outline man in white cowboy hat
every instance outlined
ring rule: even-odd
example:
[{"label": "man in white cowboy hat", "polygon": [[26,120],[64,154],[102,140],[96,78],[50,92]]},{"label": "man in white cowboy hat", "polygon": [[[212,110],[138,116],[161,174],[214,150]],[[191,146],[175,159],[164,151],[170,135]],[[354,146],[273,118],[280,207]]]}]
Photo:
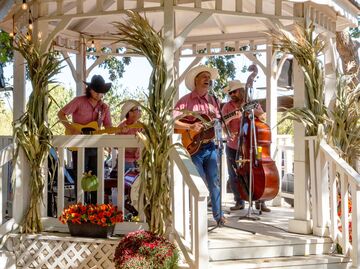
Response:
[{"label": "man in white cowboy hat", "polygon": [[[211,118],[219,118],[220,116],[218,106],[214,97],[208,94],[209,87],[211,86],[212,81],[218,77],[218,70],[202,65],[198,66],[193,68],[186,74],[185,81],[185,85],[191,92],[181,98],[175,106],[174,116],[176,117],[182,114],[181,110],[195,111],[208,116]],[[221,210],[220,199],[220,193],[218,173],[217,162],[217,154],[214,141],[209,142],[201,145],[198,151],[191,156],[194,163],[200,175],[207,184],[210,193],[213,217],[219,226],[225,223],[225,219]],[[175,123],[175,128],[180,129],[189,129],[199,133],[204,127],[202,123],[196,120],[196,118],[192,116],[185,116],[184,120],[177,120]]]},{"label": "man in white cowboy hat", "polygon": [[[87,86],[85,91],[85,95],[76,97],[61,109],[58,113],[58,117],[60,121],[71,134],[81,134],[81,131],[72,125],[72,123],[78,123],[76,124],[86,125],[92,122],[97,122],[99,129],[102,125],[107,128],[112,126],[109,106],[102,101],[104,94],[110,90],[112,83],[105,83],[105,81],[101,75],[94,75],[91,80],[91,82],[84,82]],[[85,171],[92,171],[96,176],[97,170],[97,148],[87,148],[85,151]],[[73,150],[73,171],[75,178],[77,174],[77,152]],[[72,121],[68,120],[68,116],[72,116]],[[96,199],[96,195],[90,196],[95,199]],[[75,181],[75,194],[77,185]],[[94,202],[95,200],[90,201]]]},{"label": "man in white cowboy hat", "polygon": [[[226,152],[228,172],[230,184],[232,190],[234,195],[235,205],[236,206],[230,207],[230,210],[240,210],[244,208],[244,202],[241,198],[237,185],[238,177],[235,170],[236,166],[236,158],[238,147],[239,134],[241,114],[238,114],[238,116],[227,122],[227,126],[230,133],[230,135],[227,139],[226,148]],[[229,81],[228,86],[224,88],[224,92],[229,95],[230,101],[225,104],[222,109],[223,115],[226,115],[234,111],[239,110],[245,105],[245,85],[238,80]],[[260,105],[257,105],[254,111],[255,116],[260,118],[264,116],[264,112]],[[260,204],[262,211],[266,212],[270,212],[270,209],[266,207],[265,202],[256,202],[255,205],[257,209],[260,209]]]},{"label": "man in white cowboy hat", "polygon": [[[141,107],[137,101],[130,100],[125,102],[122,108],[120,118],[120,123],[118,127],[120,131],[115,134],[130,135],[134,135],[138,132],[142,132],[142,128],[131,127],[130,129],[125,127],[138,124],[141,117]],[[140,148],[125,148],[125,172],[132,168],[135,168],[138,160],[140,156]]]}]

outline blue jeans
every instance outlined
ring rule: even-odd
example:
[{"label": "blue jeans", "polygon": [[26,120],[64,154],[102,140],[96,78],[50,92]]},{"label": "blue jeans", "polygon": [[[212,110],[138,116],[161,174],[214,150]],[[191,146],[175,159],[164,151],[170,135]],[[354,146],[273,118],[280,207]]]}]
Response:
[{"label": "blue jeans", "polygon": [[210,194],[212,206],[212,210],[213,216],[216,221],[219,221],[222,216],[223,216],[223,212],[221,212],[220,199],[220,191],[218,173],[217,157],[217,153],[214,142],[211,142],[201,146],[198,152],[192,156],[192,160],[196,167],[200,175],[208,187]]},{"label": "blue jeans", "polygon": [[237,151],[227,146],[226,147],[226,156],[227,162],[228,172],[230,183],[231,188],[234,195],[234,198],[235,202],[241,205],[244,205],[244,201],[241,199],[240,194],[238,188],[238,184],[236,184],[239,179],[237,174],[234,169],[235,166],[236,168],[236,155]]}]

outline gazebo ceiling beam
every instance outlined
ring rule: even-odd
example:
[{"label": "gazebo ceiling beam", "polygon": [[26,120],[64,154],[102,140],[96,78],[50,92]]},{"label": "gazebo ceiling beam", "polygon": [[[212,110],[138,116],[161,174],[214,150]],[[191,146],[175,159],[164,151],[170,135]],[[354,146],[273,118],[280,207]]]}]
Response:
[{"label": "gazebo ceiling beam", "polygon": [[[99,17],[110,16],[116,15],[125,14],[127,10],[113,10],[109,11],[97,11],[93,12],[85,13],[67,14],[59,16],[55,15],[56,16],[44,16],[39,18],[39,21],[58,21],[68,17],[70,17],[74,20],[83,19],[95,18]],[[132,11],[140,13],[147,12],[159,12],[163,11],[163,7],[148,7],[146,8],[139,8],[131,9]]]},{"label": "gazebo ceiling beam", "polygon": [[207,20],[210,16],[210,14],[200,13],[195,19],[188,24],[185,28],[175,39],[175,46],[174,50],[177,51],[182,45],[186,39],[186,38],[193,28],[199,25]]},{"label": "gazebo ceiling beam", "polygon": [[181,6],[177,6],[176,5],[175,10],[179,11],[200,12],[213,14],[224,15],[228,15],[247,18],[258,19],[280,19],[294,21],[303,21],[303,17],[289,16],[280,16],[269,14],[261,13],[241,12],[234,11],[228,10],[216,10],[201,8],[185,7]]},{"label": "gazebo ceiling beam", "polygon": [[[90,19],[85,19],[81,20],[75,24],[72,28],[72,30],[80,32],[83,32],[92,25],[95,21],[95,20],[88,18]],[[103,11],[105,11],[111,7],[115,2],[114,0],[105,0],[102,4]],[[94,7],[90,12],[94,12],[98,11],[97,8],[98,7]]]}]

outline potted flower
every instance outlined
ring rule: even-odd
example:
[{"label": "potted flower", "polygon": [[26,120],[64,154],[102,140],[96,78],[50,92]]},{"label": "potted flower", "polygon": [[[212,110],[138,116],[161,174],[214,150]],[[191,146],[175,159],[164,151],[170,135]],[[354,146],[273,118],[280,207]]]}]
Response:
[{"label": "potted flower", "polygon": [[68,224],[69,229],[71,236],[90,237],[105,238],[112,235],[116,223],[123,221],[123,215],[122,211],[118,210],[117,206],[110,204],[106,204],[96,205],[90,204],[84,205],[79,203],[77,204],[73,204],[68,207],[64,209],[59,219],[63,224]]},{"label": "potted flower", "polygon": [[174,269],[179,267],[177,266],[179,257],[178,250],[175,245],[165,238],[148,231],[142,230],[130,233],[120,241],[115,251],[114,261],[116,269],[140,269],[144,268],[151,269]]}]

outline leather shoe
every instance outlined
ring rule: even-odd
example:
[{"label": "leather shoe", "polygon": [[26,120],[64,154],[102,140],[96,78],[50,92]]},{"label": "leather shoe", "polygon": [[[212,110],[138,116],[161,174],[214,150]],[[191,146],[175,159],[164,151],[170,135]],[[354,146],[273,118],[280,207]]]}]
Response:
[{"label": "leather shoe", "polygon": [[245,205],[242,203],[236,202],[236,204],[234,206],[230,207],[230,210],[234,211],[237,210],[241,210],[245,208]]},{"label": "leather shoe", "polygon": [[255,204],[255,208],[258,210],[260,210],[260,204],[261,206],[261,211],[264,212],[271,212],[271,209],[266,206],[265,202],[256,202]]},{"label": "leather shoe", "polygon": [[227,222],[225,217],[223,216],[217,221],[217,225],[220,226],[222,226]]}]

